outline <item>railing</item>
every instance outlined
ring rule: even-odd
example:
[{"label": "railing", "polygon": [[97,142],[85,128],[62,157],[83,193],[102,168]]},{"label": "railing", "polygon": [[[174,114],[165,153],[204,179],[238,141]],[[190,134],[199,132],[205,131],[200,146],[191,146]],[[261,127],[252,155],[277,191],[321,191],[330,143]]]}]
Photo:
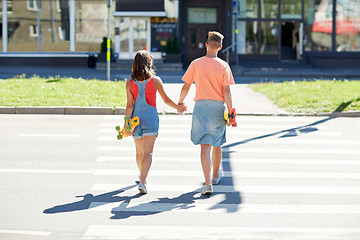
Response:
[{"label": "railing", "polygon": [[[229,53],[230,49],[231,49],[236,46],[237,43],[235,42],[233,43],[222,50],[219,52],[222,54],[226,52],[226,62],[229,63]],[[237,64],[237,61],[236,62]]]}]

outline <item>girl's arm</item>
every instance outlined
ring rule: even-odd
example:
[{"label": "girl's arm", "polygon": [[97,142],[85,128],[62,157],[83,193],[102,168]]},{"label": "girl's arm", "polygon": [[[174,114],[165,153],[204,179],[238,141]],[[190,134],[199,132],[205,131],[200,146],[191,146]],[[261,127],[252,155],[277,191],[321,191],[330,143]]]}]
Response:
[{"label": "girl's arm", "polygon": [[[125,116],[127,116],[131,118],[133,112],[134,106],[134,101],[130,88],[130,82],[131,80],[129,79],[126,84],[126,88],[127,102],[125,112]],[[131,132],[127,132],[127,135],[131,136],[132,134]],[[124,123],[124,128],[125,126],[125,121]]]},{"label": "girl's arm", "polygon": [[164,90],[163,85],[163,84],[162,80],[158,77],[156,77],[158,76],[154,77],[154,85],[156,89],[157,89],[160,95],[164,102],[165,103],[171,107],[175,109],[179,112],[183,112],[186,111],[186,106],[174,103],[167,95]]}]

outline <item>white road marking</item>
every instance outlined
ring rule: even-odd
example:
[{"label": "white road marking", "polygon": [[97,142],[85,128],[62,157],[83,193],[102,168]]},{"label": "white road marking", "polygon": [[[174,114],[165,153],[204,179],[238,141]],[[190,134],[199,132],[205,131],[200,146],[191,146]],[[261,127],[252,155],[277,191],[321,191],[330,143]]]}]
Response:
[{"label": "white road marking", "polygon": [[[225,148],[223,146],[222,152],[225,153],[229,152],[248,153],[300,153],[323,154],[360,154],[360,150],[348,149],[343,149],[325,148],[327,149],[314,148],[310,149],[306,148],[264,148],[247,148],[240,146],[235,147]],[[200,153],[200,149],[198,146],[188,147],[181,147],[183,146],[176,147],[172,147],[154,146],[154,152],[191,152]],[[124,146],[118,145],[120,146],[101,146],[97,149],[100,151],[118,151],[125,152],[123,151],[135,153],[135,147]]]},{"label": "white road marking", "polygon": [[[260,159],[250,159],[242,158],[244,159],[234,158],[223,158],[222,161],[227,162],[247,164],[276,164],[299,165],[360,165],[360,160],[330,160],[308,159],[270,159],[266,158]],[[200,157],[176,157],[170,156],[168,157],[154,156],[154,160],[158,162],[200,162]],[[128,161],[133,162],[135,161],[135,156],[101,156],[96,159],[97,162],[124,162]]]},{"label": "white road marking", "polygon": [[168,226],[150,225],[152,226],[138,225],[134,226],[130,225],[90,225],[84,235],[84,237],[91,237],[105,239],[142,239],[144,238],[153,240],[172,239],[206,239],[210,240],[235,239],[245,240],[255,239],[263,240],[275,237],[270,234],[279,234],[283,233],[290,234],[310,234],[310,236],[304,235],[305,239],[311,240],[314,239],[318,240],[325,239],[334,239],[334,237],[342,237],[336,235],[349,234],[355,234],[360,233],[360,228],[339,228],[327,227],[321,228],[287,227],[241,227],[201,226]]},{"label": "white road marking", "polygon": [[23,137],[64,137],[75,138],[80,137],[80,135],[74,134],[18,134],[18,136]]},{"label": "white road marking", "polygon": [[38,231],[20,230],[12,230],[0,229],[0,234],[13,234],[24,235],[28,235],[45,236],[49,236],[51,233],[52,232]]},{"label": "white road marking", "polygon": [[[336,139],[332,140],[324,139],[307,139],[301,138],[303,139],[287,138],[276,138],[272,137],[272,138],[261,139],[261,138],[257,139],[253,139],[245,140],[237,138],[231,138],[227,137],[227,141],[225,145],[233,143],[244,144],[283,144],[287,145],[292,144],[297,144],[312,145],[316,144],[337,145],[360,145],[360,141],[354,140],[344,140]],[[157,143],[161,142],[162,143],[187,143],[193,144],[190,138],[180,137],[175,137],[177,138],[171,137],[159,136],[156,140]],[[133,143],[133,139],[130,137],[120,141],[117,139],[115,133],[114,136],[100,136],[97,141],[106,142],[116,142],[120,143],[124,142],[129,142]]]},{"label": "white road marking", "polygon": [[91,174],[95,171],[91,170],[68,170],[50,169],[0,169],[0,173],[32,173],[51,174]]},{"label": "white road marking", "polygon": [[[360,195],[360,187],[346,187],[340,186],[336,187],[320,186],[258,186],[235,186],[216,185],[214,188],[214,192],[223,193],[233,192],[250,193],[264,193],[281,194],[279,193],[288,194],[339,194]],[[149,192],[201,192],[203,185],[156,185],[148,184],[147,188]],[[127,187],[129,186],[125,184],[94,184],[91,189],[93,191],[111,191]],[[131,192],[138,193],[138,189],[132,189],[127,191]]]},{"label": "white road marking", "polygon": [[119,202],[92,202],[89,207],[89,211],[129,212],[162,212],[166,211],[181,212],[218,212],[225,213],[231,208],[232,212],[238,211],[241,213],[271,213],[302,214],[360,214],[360,205],[322,205],[318,204],[314,205],[304,204],[247,204],[207,204],[195,202],[196,203],[184,203],[175,201],[171,204],[171,199],[169,199],[170,202],[164,203],[154,201],[154,202],[141,203],[137,202],[131,202],[122,204]]}]

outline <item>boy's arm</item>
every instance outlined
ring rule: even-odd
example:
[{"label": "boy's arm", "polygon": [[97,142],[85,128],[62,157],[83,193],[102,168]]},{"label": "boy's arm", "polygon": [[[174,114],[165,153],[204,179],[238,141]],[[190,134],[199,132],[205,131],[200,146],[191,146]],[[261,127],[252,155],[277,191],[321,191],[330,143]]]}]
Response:
[{"label": "boy's arm", "polygon": [[226,105],[227,105],[227,110],[228,108],[229,112],[232,107],[232,98],[231,94],[230,87],[228,84],[227,86],[223,86],[223,93]]},{"label": "boy's arm", "polygon": [[184,83],[184,84],[181,91],[179,99],[178,104],[183,104],[184,100],[188,94],[189,90],[191,86],[192,85],[188,83]]}]

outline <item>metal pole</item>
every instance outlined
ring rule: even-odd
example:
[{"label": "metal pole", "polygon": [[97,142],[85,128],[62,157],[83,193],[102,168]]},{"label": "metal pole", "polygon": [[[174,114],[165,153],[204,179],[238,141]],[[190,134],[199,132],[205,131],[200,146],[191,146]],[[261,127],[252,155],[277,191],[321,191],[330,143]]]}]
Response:
[{"label": "metal pole", "polygon": [[76,31],[75,27],[76,23],[75,20],[76,16],[75,7],[75,0],[69,0],[69,15],[70,33],[69,31],[70,37],[70,51],[75,51],[76,42],[75,35]]},{"label": "metal pole", "polygon": [[41,37],[41,33],[40,18],[40,0],[38,0],[36,1],[37,5],[37,35],[38,33],[37,42],[37,51],[40,52],[41,48],[40,50],[41,44],[40,46]]},{"label": "metal pole", "polygon": [[111,52],[111,48],[110,31],[110,22],[111,6],[112,0],[107,0],[108,14],[108,26],[107,43],[107,80],[110,81],[110,68]]},{"label": "metal pole", "polygon": [[8,33],[7,13],[7,0],[3,0],[2,3],[3,14],[2,19],[3,23],[2,21],[2,52],[6,53],[7,51]]}]

